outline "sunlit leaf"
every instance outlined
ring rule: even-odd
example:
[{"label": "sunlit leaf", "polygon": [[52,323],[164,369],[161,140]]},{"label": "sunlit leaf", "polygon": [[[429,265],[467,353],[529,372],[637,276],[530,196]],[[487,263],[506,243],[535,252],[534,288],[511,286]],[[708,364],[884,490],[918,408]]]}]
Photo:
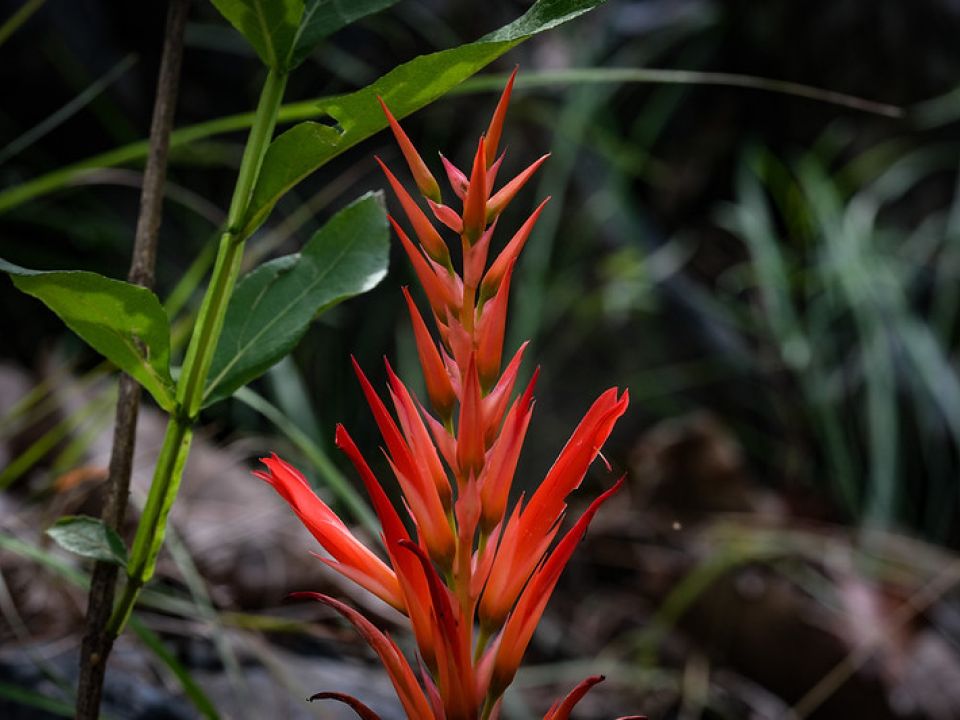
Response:
[{"label": "sunlit leaf", "polygon": [[61,318],[68,327],[92,347],[136,380],[151,393],[159,405],[166,410],[172,410],[175,404],[174,384],[170,374],[170,334],[168,318],[155,294],[146,288],[85,271],[38,271],[26,269],[0,259],[0,270],[9,274],[18,289],[39,299]]}]

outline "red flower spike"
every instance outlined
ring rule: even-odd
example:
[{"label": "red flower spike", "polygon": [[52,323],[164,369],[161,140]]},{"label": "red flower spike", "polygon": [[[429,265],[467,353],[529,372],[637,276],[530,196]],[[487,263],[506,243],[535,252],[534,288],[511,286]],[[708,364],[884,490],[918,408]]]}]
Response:
[{"label": "red flower spike", "polygon": [[[600,396],[581,421],[540,486],[509,509],[508,499],[534,409],[533,393],[537,372],[520,396],[512,399],[526,344],[521,346],[501,373],[505,327],[513,269],[547,202],[537,207],[487,269],[488,255],[498,216],[545,160],[541,158],[492,194],[505,155],[500,137],[516,73],[511,75],[485,135],[479,140],[469,178],[441,154],[441,161],[454,192],[462,201],[462,212],[441,203],[436,180],[384,103],[383,110],[433,217],[403,187],[390,170],[380,163],[420,241],[412,241],[391,216],[390,220],[429,300],[436,331],[429,329],[407,288],[403,288],[432,411],[412,395],[387,362],[388,391],[396,414],[392,414],[354,361],[360,384],[385,442],[384,454],[400,488],[402,507],[393,505],[345,429],[337,426],[336,440],[361,476],[381,525],[387,564],[360,544],[292,470],[274,458],[272,472],[257,474],[272,482],[334,557],[321,560],[407,614],[418,646],[418,676],[390,639],[349,607],[323,596],[307,594],[335,608],[360,630],[385,665],[408,717],[418,720],[477,720],[482,706],[484,720],[499,720],[503,689],[511,682],[561,573],[598,509],[622,483],[597,498],[566,534],[560,534],[569,495],[579,484],[629,402],[614,388]],[[549,709],[544,720],[568,720],[573,707],[600,678],[591,676]],[[369,708],[349,695],[329,691],[314,698],[343,701],[364,720],[377,720]],[[454,270],[441,225],[460,235],[462,270]],[[404,507],[414,524],[410,531],[401,517]],[[478,623],[482,633],[475,643],[473,634]]]},{"label": "red flower spike", "polygon": [[408,290],[405,286],[402,290],[409,310],[418,355],[423,372],[428,396],[433,407],[444,420],[451,416],[456,399],[451,380],[438,350]]},{"label": "red flower spike", "polygon": [[542,156],[509,182],[500,190],[489,199],[486,208],[486,222],[489,223],[498,217],[526,183],[546,160],[550,155],[549,153]]},{"label": "red flower spike", "polygon": [[378,94],[377,98],[386,117],[397,142],[414,178],[416,185],[423,196],[438,203],[442,200],[438,183],[409,139],[382,99]]},{"label": "red flower spike", "polygon": [[544,208],[551,199],[548,195],[521,227],[498,256],[486,273],[481,284],[481,289],[479,300],[481,304],[495,294],[507,270],[517,259],[532,231]]},{"label": "red flower spike", "polygon": [[291,594],[291,599],[312,599],[327,605],[335,610],[353,625],[376,653],[387,671],[405,711],[410,718],[423,718],[428,720],[435,717],[429,704],[412,670],[397,646],[392,640],[358,612],[345,604],[331,597],[316,592],[300,592]]},{"label": "red flower spike", "polygon": [[261,458],[261,462],[267,467],[267,472],[253,471],[255,476],[267,482],[284,498],[306,527],[335,561],[328,564],[395,608],[404,613],[405,605],[395,573],[386,564],[355,537],[335,513],[315,494],[302,474],[274,454],[271,458]]},{"label": "red flower spike", "polygon": [[484,139],[481,135],[478,146],[469,183],[464,201],[463,222],[463,234],[468,244],[472,244],[480,238],[486,225],[488,190],[486,180],[486,169],[484,157],[485,147]]},{"label": "red flower spike", "polygon": [[425,214],[389,169],[377,156],[377,162],[385,174],[407,217],[413,227],[415,233],[423,247],[429,256],[445,267],[452,267],[449,249],[438,232]]},{"label": "red flower spike", "polygon": [[570,531],[564,536],[544,563],[539,567],[522,593],[502,632],[501,640],[494,666],[490,692],[496,697],[510,684],[522,659],[523,655],[560,576],[574,550],[586,532],[589,524],[600,507],[622,487],[624,480],[622,476],[614,486],[595,499]]},{"label": "red flower spike", "polygon": [[502,93],[495,110],[486,134],[487,141],[486,154],[486,163],[488,167],[492,166],[497,153],[498,146],[500,141],[503,125],[510,99],[515,79],[519,68],[515,67]]},{"label": "red flower spike", "polygon": [[379,716],[367,706],[354,697],[343,693],[333,692],[321,692],[310,696],[307,700],[311,702],[324,699],[332,699],[347,705],[363,720],[380,720]]},{"label": "red flower spike", "polygon": [[440,316],[444,315],[448,308],[459,309],[459,303],[447,277],[442,277],[414,245],[392,216],[388,215],[389,220],[399,238],[419,280],[434,313]]},{"label": "red flower spike", "polygon": [[437,220],[456,233],[461,233],[463,226],[461,217],[451,208],[445,205],[435,203],[428,199],[428,204]]},{"label": "red flower spike", "polygon": [[454,192],[461,201],[465,197],[469,181],[465,174],[454,165],[441,153],[440,158],[448,177],[448,180]]}]

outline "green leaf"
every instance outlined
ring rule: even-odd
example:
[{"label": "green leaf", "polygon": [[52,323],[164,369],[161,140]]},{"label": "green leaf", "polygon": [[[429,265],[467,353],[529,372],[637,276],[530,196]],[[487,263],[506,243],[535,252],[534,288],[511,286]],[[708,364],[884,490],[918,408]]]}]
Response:
[{"label": "green leaf", "polygon": [[99,519],[86,516],[65,516],[58,519],[46,532],[59,546],[80,556],[125,566],[127,561],[127,552],[123,542],[115,530],[107,526]]},{"label": "green leaf", "polygon": [[[148,155],[148,141],[141,140],[89,157],[0,191],[0,214],[76,183],[90,173],[106,167],[112,167],[141,162]],[[490,42],[504,34],[510,37],[541,22],[538,32],[546,29],[547,22],[553,26],[567,21],[603,3],[605,0],[553,3],[541,1],[519,20],[488,36],[479,42]],[[253,113],[249,112],[219,118],[177,129],[171,135],[171,148],[184,148],[210,137],[249,128],[253,119]],[[333,98],[317,98],[283,105],[278,116],[278,123],[288,123],[328,116],[324,109],[328,102],[341,102],[343,97]],[[358,129],[339,137],[336,146],[328,157],[317,158],[315,168],[385,127],[385,121],[381,120],[378,124],[368,126],[369,133],[364,134]],[[498,53],[488,55],[485,63],[477,65],[463,75],[467,78],[514,45],[509,43]],[[424,103],[414,106],[393,107],[394,114],[401,118],[422,107]],[[457,86],[445,80],[436,87],[441,95]],[[554,19],[546,21],[540,15],[545,9],[553,12]],[[583,82],[596,80],[573,77],[568,82]],[[377,81],[385,84],[389,83],[390,74]],[[419,62],[433,55],[427,55],[412,62]],[[449,50],[434,55],[448,56]],[[551,78],[545,85],[556,84]],[[270,199],[265,189],[263,199]]]},{"label": "green leaf", "polygon": [[291,351],[302,337],[316,315],[343,300],[373,288],[386,274],[389,251],[389,238],[383,196],[380,192],[365,195],[337,214],[313,236],[300,253],[286,256],[264,263],[239,282],[230,300],[220,341],[214,356],[203,406],[226,397],[261,374]]},{"label": "green leaf", "polygon": [[170,334],[168,318],[155,294],[145,288],[85,271],[38,271],[26,269],[0,259],[0,270],[8,273],[18,289],[39,299],[61,318],[68,327],[95,349],[147,389],[163,409],[170,411],[175,407],[174,384],[170,374]]},{"label": "green leaf", "polygon": [[605,0],[539,0],[521,18],[481,40],[455,48],[419,57],[396,68],[367,87],[353,93],[320,101],[318,108],[328,119],[328,123],[304,122],[279,135],[268,148],[245,220],[242,235],[248,236],[262,223],[279,199],[295,185],[334,157],[384,128],[387,124],[376,98],[381,95],[396,117],[402,118],[429,104],[531,35],[569,20],[601,4]]},{"label": "green leaf", "polygon": [[304,8],[304,0],[211,0],[223,16],[244,36],[267,66],[280,71],[285,71],[287,62],[296,41]]},{"label": "green leaf", "polygon": [[288,66],[291,69],[299,65],[322,40],[349,24],[394,5],[399,0],[352,0],[345,2],[341,0],[306,0],[304,12],[297,33]]}]

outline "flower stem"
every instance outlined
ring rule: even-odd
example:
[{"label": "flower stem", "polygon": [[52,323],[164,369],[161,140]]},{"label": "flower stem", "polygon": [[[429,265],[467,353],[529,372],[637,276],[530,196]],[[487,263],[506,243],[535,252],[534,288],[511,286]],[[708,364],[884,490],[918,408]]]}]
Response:
[{"label": "flower stem", "polygon": [[141,516],[127,568],[127,582],[108,624],[108,632],[114,637],[120,634],[129,618],[141,590],[153,575],[165,535],[167,519],[178,491],[193,435],[192,427],[202,406],[207,377],[222,329],[227,306],[238,276],[246,237],[240,234],[253,190],[274,129],[286,82],[287,75],[270,69],[262,90],[243,156],[227,219],[227,227],[221,236],[218,254],[211,281],[203,300],[183,365],[177,392],[177,408],[170,418],[145,507]]}]

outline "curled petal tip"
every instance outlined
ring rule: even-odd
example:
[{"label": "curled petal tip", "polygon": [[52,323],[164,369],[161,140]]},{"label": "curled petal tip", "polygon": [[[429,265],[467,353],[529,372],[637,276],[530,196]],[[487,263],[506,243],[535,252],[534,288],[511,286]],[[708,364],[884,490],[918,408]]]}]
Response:
[{"label": "curled petal tip", "polygon": [[379,716],[356,698],[347,694],[336,692],[319,692],[307,698],[308,702],[325,699],[332,699],[347,705],[363,720],[380,720]]}]

